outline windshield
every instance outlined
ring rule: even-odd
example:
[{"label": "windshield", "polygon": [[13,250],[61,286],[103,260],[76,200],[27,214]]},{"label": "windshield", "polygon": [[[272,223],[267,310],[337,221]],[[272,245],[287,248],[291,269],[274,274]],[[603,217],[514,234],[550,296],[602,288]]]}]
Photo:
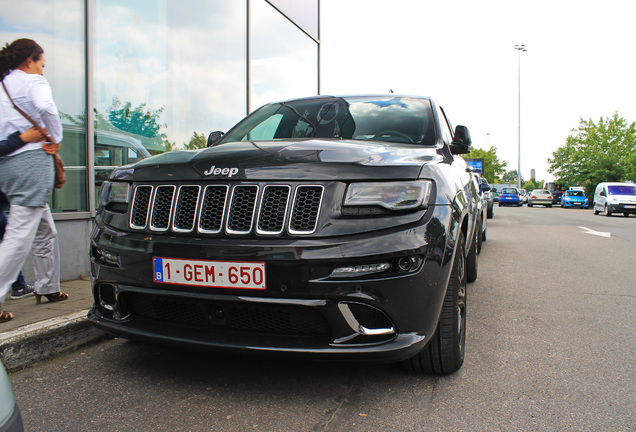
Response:
[{"label": "windshield", "polygon": [[636,187],[630,186],[608,186],[608,194],[611,195],[636,195]]},{"label": "windshield", "polygon": [[584,196],[584,193],[581,191],[569,191],[565,193],[567,194],[565,195],[572,196],[576,196],[580,197]]},{"label": "windshield", "polygon": [[430,101],[426,99],[386,96],[388,97],[363,97],[306,99],[267,105],[261,108],[242,121],[223,138],[220,143],[243,141],[265,141],[286,139],[325,138],[384,141],[425,145],[435,145],[435,132]]}]

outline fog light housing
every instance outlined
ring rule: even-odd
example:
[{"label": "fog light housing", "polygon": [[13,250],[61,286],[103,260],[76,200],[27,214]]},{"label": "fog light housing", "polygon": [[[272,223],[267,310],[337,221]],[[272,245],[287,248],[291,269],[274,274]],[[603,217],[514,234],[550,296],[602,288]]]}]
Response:
[{"label": "fog light housing", "polygon": [[334,277],[343,278],[363,276],[366,275],[383,272],[391,268],[391,263],[377,263],[375,264],[367,264],[361,265],[340,267],[335,269],[331,272],[330,277]]},{"label": "fog light housing", "polygon": [[97,254],[98,252],[99,258],[99,259],[105,263],[118,266],[120,265],[119,256],[116,254],[97,248],[96,249]]}]

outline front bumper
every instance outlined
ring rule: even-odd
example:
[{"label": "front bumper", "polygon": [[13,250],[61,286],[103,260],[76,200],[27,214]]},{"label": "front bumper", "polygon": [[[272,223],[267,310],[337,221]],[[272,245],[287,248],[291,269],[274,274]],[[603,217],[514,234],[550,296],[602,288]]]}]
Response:
[{"label": "front bumper", "polygon": [[567,208],[567,207],[576,208],[585,208],[585,209],[589,208],[589,201],[569,201],[567,200],[563,202],[563,206]]},{"label": "front bumper", "polygon": [[[102,329],[119,336],[167,344],[183,344],[215,349],[281,353],[378,361],[399,361],[413,356],[425,346],[436,329],[452,265],[453,243],[446,230],[450,225],[450,207],[435,207],[417,224],[342,238],[310,239],[220,239],[150,236],[138,233],[115,232],[97,219],[91,239],[91,261],[95,304],[88,314],[89,320]],[[158,284],[152,278],[154,256],[186,259],[266,262],[267,288],[261,291]],[[354,278],[337,278],[329,275],[337,267],[371,264],[390,261],[396,270]],[[404,259],[411,260],[412,266],[405,270],[395,266]],[[104,252],[116,257],[116,264],[104,262]]]},{"label": "front bumper", "polygon": [[636,204],[625,204],[622,203],[618,204],[607,204],[608,210],[612,213],[635,214],[636,214]]}]

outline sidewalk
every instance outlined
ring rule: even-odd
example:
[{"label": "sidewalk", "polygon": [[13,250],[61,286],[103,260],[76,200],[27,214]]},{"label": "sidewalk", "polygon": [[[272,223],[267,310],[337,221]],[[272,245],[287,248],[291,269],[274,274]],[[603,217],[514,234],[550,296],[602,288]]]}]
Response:
[{"label": "sidewalk", "polygon": [[0,324],[0,357],[8,371],[16,371],[85,345],[108,337],[105,333],[92,326],[86,319],[87,313],[93,303],[90,279],[80,279],[61,283],[61,291],[69,294],[70,298],[66,301],[50,303],[43,298],[42,304],[37,305],[34,295],[17,301],[10,299],[10,294],[6,296],[3,309],[14,314],[14,318],[8,322]]}]

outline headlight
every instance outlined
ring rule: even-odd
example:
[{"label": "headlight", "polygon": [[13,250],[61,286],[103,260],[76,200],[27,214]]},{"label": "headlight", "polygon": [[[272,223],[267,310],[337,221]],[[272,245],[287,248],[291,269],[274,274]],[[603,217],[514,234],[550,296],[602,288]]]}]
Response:
[{"label": "headlight", "polygon": [[378,183],[370,182],[349,184],[344,203],[345,206],[379,206],[391,210],[407,210],[427,207],[429,200],[432,187],[432,181],[424,180],[419,181],[401,182],[386,182]]},{"label": "headlight", "polygon": [[115,182],[105,181],[102,185],[100,197],[100,202],[102,206],[112,203],[129,203],[129,191],[130,187],[129,183],[121,182]]}]

